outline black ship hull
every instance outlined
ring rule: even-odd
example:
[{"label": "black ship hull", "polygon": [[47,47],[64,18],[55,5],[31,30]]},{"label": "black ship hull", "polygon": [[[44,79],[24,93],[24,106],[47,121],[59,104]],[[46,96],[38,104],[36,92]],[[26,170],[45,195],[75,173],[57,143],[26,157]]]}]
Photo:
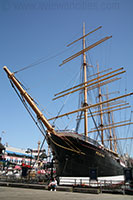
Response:
[{"label": "black ship hull", "polygon": [[120,163],[119,158],[113,153],[99,145],[97,142],[89,138],[85,139],[81,138],[84,137],[74,133],[60,133],[56,135],[54,134],[48,134],[47,137],[48,144],[49,144],[52,150],[54,156],[56,169],[57,176],[66,176],[85,177],[89,177],[90,175],[90,170],[95,169],[98,177],[123,175],[123,167]]}]

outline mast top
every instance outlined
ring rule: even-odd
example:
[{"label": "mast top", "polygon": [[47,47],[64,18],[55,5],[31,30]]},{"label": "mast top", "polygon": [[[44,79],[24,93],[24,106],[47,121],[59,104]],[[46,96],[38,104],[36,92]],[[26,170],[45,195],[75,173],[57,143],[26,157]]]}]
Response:
[{"label": "mast top", "polygon": [[[101,26],[99,26],[99,27],[93,30],[85,35],[84,35],[81,37],[72,42],[67,45],[67,47],[68,47],[80,40],[84,38],[94,32],[100,29],[101,28],[103,27]],[[83,23],[83,27],[85,27],[85,23]]]}]

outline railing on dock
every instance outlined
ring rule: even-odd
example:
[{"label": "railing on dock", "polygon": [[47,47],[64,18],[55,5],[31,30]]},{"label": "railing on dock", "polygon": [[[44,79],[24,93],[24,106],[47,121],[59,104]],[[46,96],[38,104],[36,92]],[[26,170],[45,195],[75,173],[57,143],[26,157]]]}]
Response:
[{"label": "railing on dock", "polygon": [[87,185],[91,186],[92,185],[96,185],[98,186],[100,184],[104,185],[113,184],[120,184],[124,182],[124,176],[116,176],[114,177],[98,177],[97,180],[91,180],[90,177],[59,177],[60,186],[61,185]]},{"label": "railing on dock", "polygon": [[131,183],[129,182],[125,182],[124,180],[124,176],[120,176],[116,177],[101,177],[96,180],[90,180],[90,178],[88,177],[60,177],[59,184],[59,185],[64,186],[72,186],[76,188],[87,188],[85,189],[94,188],[99,188],[100,192],[120,193],[125,194],[125,191],[131,191],[133,194],[133,187],[131,187]]},{"label": "railing on dock", "polygon": [[[125,181],[122,176],[119,176],[119,180],[117,177],[117,179],[115,178],[109,179],[109,177],[105,179],[106,178],[99,178],[96,180],[90,180],[90,178],[88,177],[59,177],[59,182],[58,187],[61,188],[63,187],[63,191],[66,191],[66,189],[70,188],[72,192],[83,192],[88,193],[97,192],[97,194],[101,192],[119,193],[123,194],[127,193],[129,194],[133,194],[133,181],[131,182],[125,182]],[[0,175],[0,184],[4,183],[3,182],[8,184],[10,183],[14,184],[15,183],[26,185],[27,184],[33,185],[34,184],[43,185],[47,186],[49,182],[50,178],[50,177],[45,176],[45,175],[31,174],[25,177],[12,175],[7,175],[3,173],[3,174]]]},{"label": "railing on dock", "polygon": [[0,182],[9,182],[24,183],[43,184],[47,184],[49,179],[46,175],[42,174],[37,174],[33,173],[29,174],[28,175],[24,177],[20,174],[19,175],[17,174],[10,174],[2,173],[4,174],[0,174]]}]

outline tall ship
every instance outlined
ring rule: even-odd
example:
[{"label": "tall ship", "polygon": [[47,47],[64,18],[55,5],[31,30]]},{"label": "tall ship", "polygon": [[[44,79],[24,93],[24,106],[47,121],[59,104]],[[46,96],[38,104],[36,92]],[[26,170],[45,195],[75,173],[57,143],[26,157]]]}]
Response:
[{"label": "tall ship", "polygon": [[[121,100],[124,98],[133,95],[133,92],[110,98],[107,85],[120,79],[119,76],[125,72],[123,67],[114,70],[108,69],[101,71],[97,62],[97,71],[92,75],[88,75],[88,65],[86,53],[91,49],[110,39],[113,36],[107,36],[92,44],[86,47],[86,37],[101,28],[101,26],[86,34],[85,33],[85,25],[83,25],[83,36],[72,42],[68,46],[72,45],[82,39],[82,49],[69,57],[62,62],[61,66],[78,57],[82,57],[82,63],[81,67],[82,75],[82,80],[80,84],[71,87],[56,94],[55,95],[53,101],[75,93],[80,93],[79,108],[63,114],[58,113],[58,115],[50,119],[47,119],[40,110],[34,100],[23,87],[20,81],[15,77],[15,73],[10,72],[6,66],[3,67],[13,87],[24,104],[28,104],[32,109],[36,115],[38,121],[47,129],[45,137],[53,155],[57,176],[82,177],[89,177],[91,172],[95,170],[98,177],[114,176],[123,175],[125,167],[128,167],[123,156],[118,153],[118,144],[119,140],[129,139],[127,138],[118,138],[115,133],[115,129],[123,126],[127,126],[133,124],[131,121],[122,121],[114,122],[113,113],[122,109],[130,108],[129,104]],[[57,130],[56,126],[53,126],[52,120],[54,120],[77,113],[76,120],[76,128],[72,130],[65,128],[62,130]],[[88,96],[92,90],[96,90],[96,103],[88,102]],[[88,122],[88,118],[92,118],[94,128],[90,130]],[[79,129],[81,121],[83,121],[83,130],[79,135]],[[106,85],[106,94],[103,95],[102,90]],[[75,101],[77,101],[76,97]]]}]

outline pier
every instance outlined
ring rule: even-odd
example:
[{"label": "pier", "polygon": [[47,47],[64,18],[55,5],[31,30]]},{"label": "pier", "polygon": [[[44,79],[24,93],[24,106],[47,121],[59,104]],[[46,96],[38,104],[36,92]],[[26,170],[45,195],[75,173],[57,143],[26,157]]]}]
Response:
[{"label": "pier", "polygon": [[60,191],[52,192],[45,190],[41,190],[35,189],[37,190],[31,189],[22,188],[6,187],[1,187],[0,185],[0,195],[2,200],[12,200],[10,199],[17,200],[24,200],[22,199],[30,200],[28,199],[37,200],[35,199],[44,200],[44,199],[51,200],[71,200],[69,199],[76,200],[74,199],[79,200],[83,199],[86,200],[106,200],[104,199],[112,200],[113,197],[113,199],[122,200],[131,200],[132,198],[133,197],[129,195],[113,194],[108,194],[102,193],[98,195],[96,194],[92,194],[68,192],[62,192]]}]

